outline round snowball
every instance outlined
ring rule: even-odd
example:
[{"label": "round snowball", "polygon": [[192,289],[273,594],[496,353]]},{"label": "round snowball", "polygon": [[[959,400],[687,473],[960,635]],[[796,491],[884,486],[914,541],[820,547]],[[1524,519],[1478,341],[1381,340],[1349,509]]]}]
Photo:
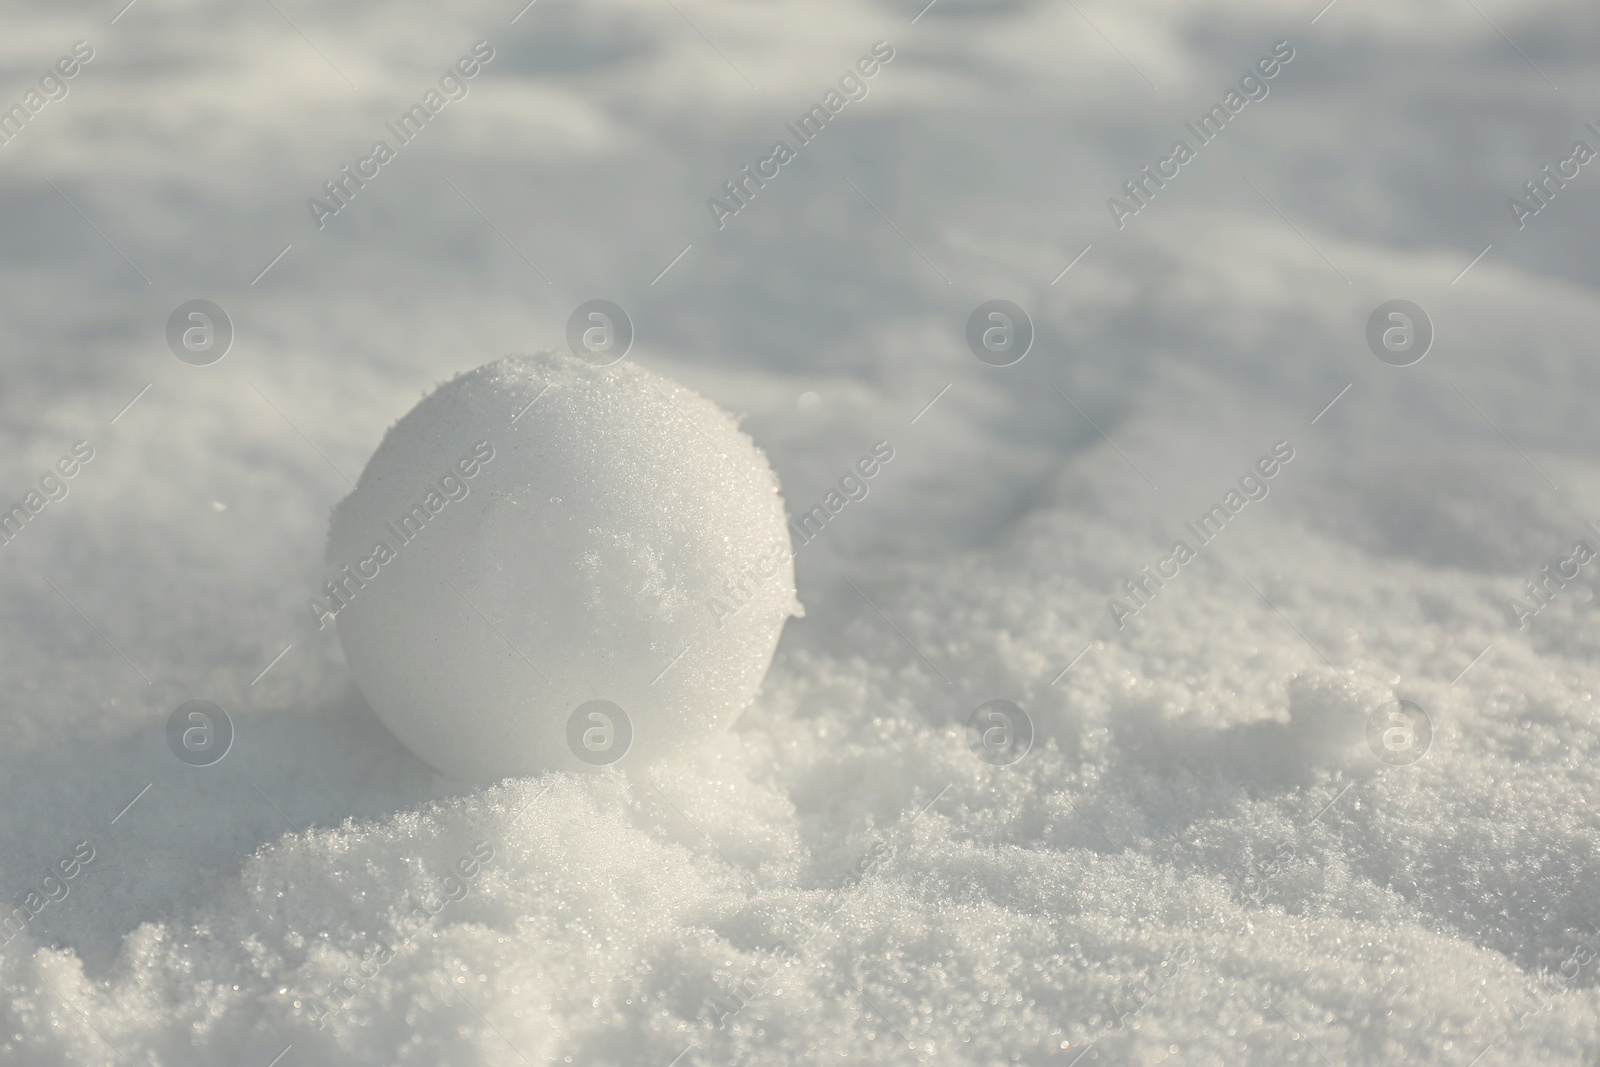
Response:
[{"label": "round snowball", "polygon": [[440,387],[389,430],[352,492],[333,513],[327,550],[331,581],[317,611],[333,614],[352,675],[377,716],[418,756],[449,776],[482,781],[549,770],[645,763],[724,731],[750,702],[767,670],[785,619],[799,613],[788,528],[777,480],[765,457],[728,414],[694,392],[629,362],[602,369],[563,355],[516,356],[480,367]]}]

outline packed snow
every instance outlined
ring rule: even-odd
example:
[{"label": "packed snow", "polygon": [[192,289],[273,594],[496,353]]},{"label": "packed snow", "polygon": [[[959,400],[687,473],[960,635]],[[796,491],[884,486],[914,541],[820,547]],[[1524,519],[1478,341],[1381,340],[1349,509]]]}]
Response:
[{"label": "packed snow", "polygon": [[319,629],[336,621],[343,653],[361,693],[378,717],[420,758],[454,777],[491,783],[509,776],[626,763],[629,770],[724,732],[750,702],[770,663],[784,621],[796,611],[791,542],[774,475],[765,458],[716,405],[633,363],[598,368],[574,355],[548,354],[488,364],[439,388],[390,430],[352,493],[335,510],[326,560],[332,575],[307,606]]}]

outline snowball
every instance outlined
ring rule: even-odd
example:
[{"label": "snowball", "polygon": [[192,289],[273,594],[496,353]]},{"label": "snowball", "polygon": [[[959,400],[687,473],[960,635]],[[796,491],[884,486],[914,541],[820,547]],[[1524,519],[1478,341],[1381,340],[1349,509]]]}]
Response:
[{"label": "snowball", "polygon": [[751,700],[764,677],[785,619],[798,612],[787,523],[777,481],[765,457],[728,414],[706,399],[631,362],[601,369],[562,355],[516,356],[478,368],[440,387],[392,428],[331,520],[327,561],[334,575],[320,613],[333,613],[351,672],[378,717],[417,755],[449,776],[476,780],[655,759],[724,731]]}]

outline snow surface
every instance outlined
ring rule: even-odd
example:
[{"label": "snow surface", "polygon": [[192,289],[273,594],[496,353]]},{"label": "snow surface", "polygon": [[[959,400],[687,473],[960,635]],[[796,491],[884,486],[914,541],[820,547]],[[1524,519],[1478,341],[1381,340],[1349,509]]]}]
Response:
[{"label": "snow surface", "polygon": [[[1519,231],[1505,201],[1595,133],[1600,28],[1586,4],[1024,0],[521,3],[13,5],[0,38],[5,107],[82,39],[95,55],[0,153],[0,310],[5,326],[0,501],[18,501],[82,440],[94,453],[1,551],[0,899],[29,919],[0,949],[0,1064],[599,1064],[1592,1063],[1599,1057],[1595,569],[1586,567],[1518,630],[1505,605],[1600,522],[1595,216],[1600,174],[1585,166]],[[731,731],[648,773],[551,774],[480,789],[439,777],[395,741],[358,696],[332,632],[311,625],[329,513],[395,420],[439,382],[504,354],[561,345],[572,309],[599,296],[626,307],[638,336],[628,357],[734,411],[777,471],[791,515],[812,509],[882,439],[895,457],[795,560],[801,602],[758,697]],[[1282,39],[1296,50],[1270,86],[1119,231],[1105,204]],[[483,39],[494,58],[319,231],[306,204]],[[706,205],[881,41],[895,52],[832,122],[719,230]],[[1281,441],[1295,457],[1119,631],[1106,606]],[[996,297],[1024,306],[1038,333],[1026,360],[991,368],[965,349],[967,315]],[[1438,334],[1423,362],[1396,369],[1367,351],[1367,316],[1393,298],[1424,306]],[[195,297],[224,306],[237,336],[221,363],[190,367],[167,350],[167,316]],[[998,768],[968,747],[967,717],[994,698],[1022,705],[1037,735],[1022,761]],[[220,763],[192,767],[167,747],[173,709],[200,698],[226,709],[236,736]],[[1368,716],[1397,698],[1426,710],[1432,745],[1407,766],[1373,758]]]}]

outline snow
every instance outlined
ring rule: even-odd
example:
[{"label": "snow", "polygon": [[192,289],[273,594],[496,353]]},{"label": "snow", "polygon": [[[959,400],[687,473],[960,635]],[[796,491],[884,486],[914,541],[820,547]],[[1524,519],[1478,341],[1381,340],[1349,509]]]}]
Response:
[{"label": "snow", "polygon": [[[1140,2],[618,4],[170,6],[127,8],[33,4],[7,14],[0,105],[10,106],[81,39],[95,57],[2,147],[0,503],[20,503],[75,448],[94,453],[1,549],[0,900],[21,932],[0,931],[0,1064],[371,1065],[931,1063],[1592,1063],[1600,1054],[1594,569],[1543,585],[1600,518],[1594,175],[1586,167],[1519,229],[1506,200],[1593,135],[1596,26],[1583,5]],[[795,519],[857,476],[865,490],[795,552],[798,599],[758,693],[731,726],[660,760],[472,784],[435,773],[366,704],[332,626],[318,630],[305,604],[322,590],[329,517],[397,419],[443,383],[505,354],[563,347],[573,309],[600,298],[626,309],[635,339],[615,374],[658,375],[728,413],[769,460]],[[1121,230],[1106,202],[1283,39],[1294,61]],[[722,228],[706,204],[882,40],[895,59]],[[320,230],[306,204],[482,40],[494,58]],[[1121,628],[1108,606],[1281,441],[1295,458]],[[1026,359],[992,367],[967,348],[968,317],[993,299],[1022,307],[1035,329]],[[1435,334],[1424,360],[1394,367],[1368,349],[1368,318],[1397,299],[1424,308]],[[219,304],[234,327],[225,358],[194,366],[168,349],[168,316],[196,298]],[[234,730],[226,756],[197,767],[168,748],[168,719],[194,699],[216,703]],[[1034,727],[1027,755],[1001,767],[972,751],[968,720],[990,701],[1014,702]],[[1426,712],[1432,740],[1413,763],[1380,761],[1367,726],[1401,700]],[[430,442],[439,476],[480,438]],[[455,508],[488,500],[499,452]],[[866,480],[857,465],[881,445],[894,456]]]},{"label": "snow", "polygon": [[489,363],[438,388],[389,430],[353,492],[334,509],[323,594],[307,603],[318,628],[336,623],[346,661],[372,711],[422,760],[456,778],[492,783],[508,776],[626,763],[630,769],[703,742],[727,729],[749,703],[769,666],[784,620],[801,610],[795,598],[790,537],[774,474],[763,455],[715,404],[633,363],[599,367],[572,355],[544,354]]}]

